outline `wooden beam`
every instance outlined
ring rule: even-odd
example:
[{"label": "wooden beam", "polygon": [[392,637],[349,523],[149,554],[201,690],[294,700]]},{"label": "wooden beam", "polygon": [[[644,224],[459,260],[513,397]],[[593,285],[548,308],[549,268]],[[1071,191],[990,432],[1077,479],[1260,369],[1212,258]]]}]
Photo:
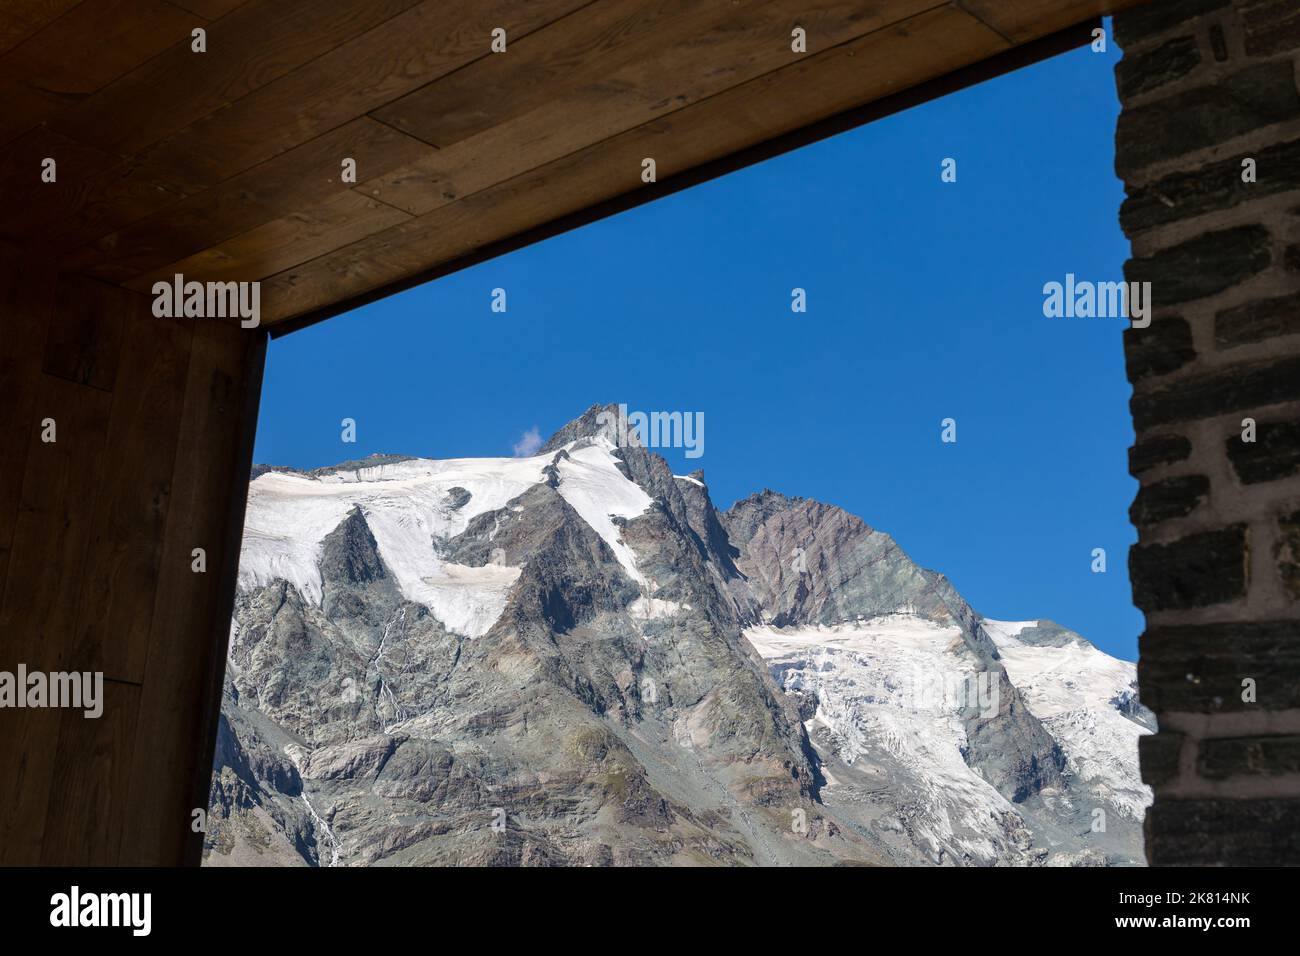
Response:
[{"label": "wooden beam", "polygon": [[1023,43],[1043,35],[1053,33],[1086,20],[1091,20],[1149,0],[953,0],[955,5],[977,17],[1014,43]]},{"label": "wooden beam", "polygon": [[[369,178],[357,190],[415,214],[424,214],[643,125],[665,119],[715,96],[739,90],[766,74],[805,65],[833,55],[838,47],[869,35],[898,36],[880,31],[929,9],[956,22],[975,24],[971,17],[935,0],[897,0],[864,4],[857,0],[843,0],[819,6],[809,54],[792,53],[790,32],[797,24],[785,2],[754,3],[746,16],[735,16],[736,7],[714,9],[711,21],[699,15],[684,17],[681,26],[661,27],[663,42],[632,57],[618,44],[603,50],[597,44],[605,34],[634,28],[632,24],[612,24],[587,9],[566,21],[559,30],[542,30],[518,43],[518,55],[540,60],[539,69],[555,74],[569,58],[585,58],[592,62],[575,72],[578,81],[544,84],[549,94],[535,103],[524,93],[531,108],[517,115],[507,115],[473,135],[457,139],[441,122],[436,88],[376,115],[441,148],[402,169]],[[911,67],[895,56],[891,61],[899,78],[913,79]],[[524,84],[526,74],[511,74],[508,88]],[[627,173],[640,175],[639,158]],[[993,32],[976,25],[1002,47]],[[720,111],[722,103],[714,102],[707,108]],[[619,9],[625,18],[634,5]],[[718,112],[717,121],[726,122],[726,113]],[[832,88],[818,90],[834,96]]]},{"label": "wooden beam", "polygon": [[0,313],[4,318],[4,333],[0,338],[0,599],[3,595],[12,540],[17,519],[32,428],[37,424],[33,414],[41,373],[41,366],[53,297],[53,270],[46,264],[33,262],[15,248],[0,244]]},{"label": "wooden beam", "polygon": [[0,57],[0,100],[6,107],[0,114],[0,145],[71,108],[176,43],[188,39],[191,28],[205,22],[162,0],[96,0],[80,3]]},{"label": "wooden beam", "polygon": [[[130,757],[130,801],[137,810],[127,822],[124,845],[131,852],[124,865],[199,864],[203,835],[191,828],[193,809],[206,809],[220,708],[267,338],[265,331],[206,321],[196,327],[174,475],[172,503],[166,528],[134,752]],[[203,575],[192,571],[192,550],[198,546],[206,550],[209,569]],[[188,636],[187,654],[174,652],[177,635]]]},{"label": "wooden beam", "polygon": [[127,287],[143,292],[149,291],[157,280],[171,280],[176,273],[201,281],[242,281],[262,279],[413,218],[400,210],[348,190],[339,193],[314,206],[254,228],[217,245],[133,278]]},{"label": "wooden beam", "polygon": [[[148,297],[114,287],[106,287],[123,301],[120,307],[127,317],[107,433],[108,454],[99,470],[85,565],[80,581],[78,618],[67,664],[75,671],[103,671],[108,679],[138,683],[143,680],[163,546],[163,529],[170,510],[173,477],[195,322],[208,320],[156,318],[151,314]],[[100,316],[89,310],[93,322]]]},{"label": "wooden beam", "polygon": [[[313,60],[197,122],[144,157],[136,175],[166,188],[196,191],[281,154],[466,65],[491,56],[488,45],[491,31],[496,26],[508,27],[512,35],[521,37],[576,10],[592,0],[534,0],[521,6],[516,0],[426,0]],[[363,170],[361,176],[377,175]]]},{"label": "wooden beam", "polygon": [[[583,209],[557,215],[539,225],[522,226],[518,232],[464,248],[455,257],[397,278],[389,265],[356,255],[364,244],[356,244],[264,282],[264,318],[274,338],[415,286],[772,157],[1088,43],[1095,22],[1084,22],[1039,40],[1000,52],[907,89],[821,116],[760,142],[750,143],[650,185],[637,184],[610,198],[590,194]],[[428,222],[422,217],[365,242],[383,241],[394,231],[409,237],[412,230],[424,228]],[[525,177],[507,186],[520,192],[529,180]],[[407,243],[389,240],[397,250]],[[834,89],[817,83],[812,90]],[[355,262],[363,271],[351,274]],[[347,282],[349,274],[358,281]]]},{"label": "wooden beam", "polygon": [[18,45],[68,10],[79,4],[83,0],[8,0],[0,9],[0,52],[6,51]]},{"label": "wooden beam", "polygon": [[[110,393],[43,372],[32,411],[33,418],[21,499],[11,545],[9,567],[0,604],[0,660],[7,671],[22,663],[32,670],[61,671],[73,633],[79,584],[88,540],[96,478],[102,459],[111,403]],[[0,741],[0,865],[39,863],[60,756],[56,743],[60,734],[62,712],[53,708],[6,710],[6,730]],[[57,427],[57,441],[42,442],[40,420],[53,419]],[[68,819],[68,826],[79,826],[78,820]]]},{"label": "wooden beam", "polygon": [[302,209],[334,199],[351,188],[341,181],[342,159],[351,157],[361,169],[385,170],[409,163],[434,148],[365,116],[241,174],[215,188],[196,195],[66,256],[65,263],[108,281],[125,282],[144,273],[196,253]]},{"label": "wooden beam", "polygon": [[41,846],[40,863],[45,866],[111,866],[119,864],[126,822],[139,810],[128,801],[129,763],[121,758],[135,744],[137,716],[141,691],[138,685],[108,680],[103,683],[102,716],[87,720],[79,709],[55,711],[59,716],[57,746]]},{"label": "wooden beam", "polygon": [[[543,0],[518,10],[516,0],[458,0],[450,6],[443,0],[427,0],[239,99],[225,109],[212,111],[129,162],[101,164],[104,171],[88,180],[72,202],[57,209],[59,226],[45,230],[48,238],[72,237],[77,244],[96,240],[117,229],[166,212],[187,197],[200,193],[359,119],[371,109],[488,53],[487,41],[492,23],[506,22],[520,35],[591,0]],[[53,220],[53,216],[25,209],[12,217],[18,223]],[[390,168],[386,165],[358,163],[362,178]],[[72,243],[60,241],[53,247],[62,251]],[[443,43],[430,44],[429,37],[446,37]]]},{"label": "wooden beam", "polygon": [[[267,334],[213,319],[154,318],[146,296],[77,276],[56,276],[53,269],[0,245],[0,301],[6,334],[0,341],[0,395],[15,402],[0,406],[3,471],[0,475],[0,669],[103,671],[103,715],[90,720],[80,711],[46,707],[5,710],[5,733],[0,734],[0,864],[124,864],[197,862],[199,835],[191,830],[192,809],[205,807]],[[207,550],[208,572],[193,570],[195,546]],[[42,440],[44,418],[57,427],[53,442]]]},{"label": "wooden beam", "polygon": [[133,156],[197,120],[236,101],[415,4],[418,0],[256,0],[207,25],[206,53],[194,53],[188,36],[104,90],[87,98],[50,122],[55,131],[79,142],[122,157]]}]

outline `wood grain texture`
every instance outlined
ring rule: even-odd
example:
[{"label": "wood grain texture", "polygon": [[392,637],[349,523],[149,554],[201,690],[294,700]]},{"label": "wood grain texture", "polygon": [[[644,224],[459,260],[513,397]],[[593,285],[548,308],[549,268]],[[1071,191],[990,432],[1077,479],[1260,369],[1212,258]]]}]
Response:
[{"label": "wood grain texture", "polygon": [[[6,333],[0,347],[0,393],[15,399],[15,406],[0,405],[0,418],[5,422],[0,527],[6,529],[6,566],[0,598],[0,669],[14,672],[20,663],[39,671],[62,670],[72,642],[81,577],[90,530],[97,475],[104,453],[112,394],[91,385],[42,371],[48,357],[47,336],[74,310],[69,304],[87,301],[83,278],[64,295],[59,309],[55,271],[47,264],[7,250],[0,278]],[[62,767],[59,745],[64,713],[54,708],[6,709],[0,712],[0,864],[35,864],[41,860],[51,803]],[[54,419],[57,441],[42,442],[42,419]],[[92,347],[97,372],[108,373],[105,356],[116,353]],[[66,821],[68,826],[85,826],[85,816]],[[14,478],[18,478],[19,496],[13,497]]]},{"label": "wood grain texture", "polygon": [[123,339],[131,319],[132,298],[113,286],[77,275],[61,276],[55,303],[55,312],[45,342],[43,371],[99,390],[111,391],[117,379]]},{"label": "wood grain texture", "polygon": [[57,749],[50,780],[46,819],[42,832],[40,863],[46,866],[110,866],[118,864],[126,820],[137,810],[129,802],[129,764],[122,758],[136,743],[136,721],[141,691],[137,685],[106,680],[103,685],[102,716],[90,720],[78,709],[60,710]]},{"label": "wood grain texture", "polygon": [[0,8],[0,53],[7,51],[18,45],[58,18],[63,13],[79,4],[83,0],[7,0]]},{"label": "wood grain texture", "polygon": [[187,37],[96,95],[91,96],[52,121],[53,129],[71,138],[110,153],[131,156],[210,113],[228,105],[413,5],[418,0],[256,0],[207,25],[207,53],[194,53]]},{"label": "wood grain texture", "polygon": [[251,0],[169,0],[177,7],[209,20],[215,20],[227,15]]},{"label": "wood grain texture", "polygon": [[1010,41],[1021,43],[1083,21],[1089,18],[1107,15],[1139,4],[1148,0],[954,0],[955,5],[967,11],[998,31]]},{"label": "wood grain texture", "polygon": [[163,0],[96,0],[79,4],[0,57],[0,99],[7,107],[0,114],[0,145],[40,122],[48,122],[183,39],[202,21]]},{"label": "wood grain texture", "polygon": [[113,287],[127,320],[107,434],[108,453],[100,470],[85,564],[81,578],[78,619],[67,662],[75,670],[103,671],[109,679],[138,682],[143,679],[163,544],[163,530],[168,512],[195,324],[211,320],[157,318],[151,314],[148,297]]},{"label": "wood grain texture", "polygon": [[329,252],[339,246],[372,235],[411,218],[407,213],[348,190],[339,193],[317,205],[254,228],[220,244],[137,277],[127,284],[131,288],[146,293],[158,279],[169,281],[177,273],[202,281],[225,281],[262,279]]},{"label": "wood grain texture", "polygon": [[[21,472],[17,491],[2,483],[7,568],[0,591],[0,670],[106,670],[104,713],[95,720],[77,711],[46,708],[0,710],[0,864],[178,863],[196,856],[189,814],[210,765],[266,334],[211,320],[169,320],[153,317],[145,296],[34,264],[20,252],[0,244],[0,301],[9,334],[0,341],[0,368],[16,374],[0,380],[0,394],[15,397],[15,407],[0,407],[4,460]],[[208,549],[209,574],[193,573],[190,554],[197,540]],[[96,318],[122,329],[109,348],[97,334]],[[57,422],[57,442],[42,443],[39,422],[47,416]]]},{"label": "wood grain texture", "polygon": [[0,866],[32,866],[40,862],[56,765],[57,747],[62,715],[59,710],[48,708],[26,708],[19,710],[5,710],[3,717],[4,734],[0,734]]},{"label": "wood grain texture", "polygon": [[[30,164],[22,166],[13,181],[18,187],[8,191],[9,202],[0,209],[0,236],[22,243],[56,259],[96,238],[103,237],[185,198],[184,194],[159,187],[132,175],[133,164],[130,160],[115,161],[105,153],[75,144],[57,152],[61,168],[69,170],[69,155],[76,161],[69,174],[61,178],[56,189],[30,178]],[[57,139],[59,135],[42,128],[31,135]],[[0,161],[0,177],[9,165]],[[15,143],[26,142],[25,136]]]},{"label": "wood grain texture", "polygon": [[[0,237],[16,244],[42,246],[46,237],[63,230],[64,222],[85,199],[102,169],[116,167],[116,161],[109,155],[81,144],[41,126],[22,135],[0,150],[0,195],[6,196],[6,202],[0,206]],[[55,160],[55,182],[46,182],[42,176],[46,158]]]},{"label": "wood grain texture", "polygon": [[[111,394],[48,374],[42,374],[34,404],[22,495],[11,545],[9,566],[0,611],[0,634],[4,634],[4,659],[14,664],[22,662],[43,670],[56,670],[67,657],[71,641],[90,530],[98,472],[102,463],[111,403]],[[57,426],[57,442],[42,442],[40,420],[53,419]]]},{"label": "wood grain texture", "polygon": [[[728,7],[681,0],[613,0],[585,6],[568,18],[532,35],[511,28],[508,54],[478,57],[471,65],[376,110],[373,116],[442,148],[537,109],[560,96],[609,77],[616,70],[665,52],[673,45],[706,36],[724,22],[748,23],[757,11],[770,4],[749,0]],[[760,35],[761,24],[753,32]]]},{"label": "wood grain texture", "polygon": [[33,411],[40,380],[44,346],[53,300],[53,273],[47,264],[32,261],[17,249],[0,244],[0,325],[5,331],[0,337],[0,596],[3,595],[11,544],[16,523],[32,429],[34,424]]},{"label": "wood grain texture", "polygon": [[351,189],[341,181],[342,160],[354,158],[359,169],[387,170],[410,163],[433,150],[430,146],[365,116],[245,172],[221,184],[99,240],[94,245],[67,256],[64,261],[99,278],[122,283],[142,274],[213,246],[300,209],[318,204]]},{"label": "wood grain texture", "polygon": [[[683,36],[669,35],[667,44],[630,58],[616,45],[605,55],[592,46],[611,26],[602,19],[583,32],[572,25],[596,8],[588,8],[560,24],[555,37],[547,29],[520,40],[518,47],[564,48],[576,33],[578,54],[599,64],[608,56],[610,69],[578,70],[579,82],[570,88],[560,83],[552,95],[522,115],[508,118],[470,137],[450,144],[406,167],[362,183],[357,189],[414,214],[422,214],[511,178],[762,76],[820,54],[800,55],[790,50],[790,31],[797,22],[785,3],[755,3],[747,19],[716,14],[710,30],[690,16]],[[932,0],[898,0],[866,4],[850,0],[820,6],[812,34],[824,50],[848,42],[937,4]],[[440,134],[436,112],[409,109],[406,129],[435,144]],[[411,115],[426,115],[427,122],[410,121]],[[625,16],[636,4],[622,8]]]},{"label": "wood grain texture", "polygon": [[[75,240],[86,242],[168,208],[188,197],[363,116],[367,110],[485,54],[489,24],[519,5],[513,0],[462,0],[450,5],[441,0],[428,0],[246,96],[229,107],[211,112],[181,131],[144,150],[128,162],[103,164],[105,171],[86,181],[54,215],[37,220],[56,250],[65,250]],[[526,16],[507,19],[525,29],[589,0],[547,0],[525,6]],[[388,165],[361,166],[362,178],[389,169]],[[12,218],[30,224],[35,217],[26,211]],[[7,220],[0,212],[0,230]]]},{"label": "wood grain texture", "polygon": [[137,174],[156,184],[175,189],[218,183],[237,171],[261,163],[475,61],[489,56],[488,40],[492,27],[504,24],[521,37],[591,1],[587,0],[537,0],[521,6],[516,0],[427,0],[255,91],[228,107],[208,116],[143,156]]},{"label": "wood grain texture", "polygon": [[[205,806],[224,667],[265,348],[266,332],[207,322],[196,326],[172,484],[172,501],[165,532],[139,716],[138,736],[131,760],[131,805],[136,809],[126,826],[124,865],[146,865],[196,860],[201,837],[190,830],[191,810]],[[191,550],[197,546],[207,550],[207,573],[191,571]],[[176,653],[177,640],[183,640],[186,653]]]}]

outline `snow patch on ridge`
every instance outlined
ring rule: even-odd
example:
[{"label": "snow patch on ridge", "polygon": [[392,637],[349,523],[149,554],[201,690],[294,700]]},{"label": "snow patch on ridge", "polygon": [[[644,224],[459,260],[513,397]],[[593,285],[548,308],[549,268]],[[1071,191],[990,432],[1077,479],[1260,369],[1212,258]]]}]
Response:
[{"label": "snow patch on ridge", "polygon": [[962,757],[968,743],[960,708],[962,701],[949,690],[977,679],[976,661],[962,652],[965,647],[959,627],[942,625],[910,614],[898,613],[850,624],[801,626],[780,629],[765,625],[744,630],[745,636],[765,660],[778,683],[788,690],[815,692],[819,700],[813,723],[821,723],[835,742],[836,755],[849,766],[859,759],[884,760],[902,769],[917,803],[914,837],[934,855],[944,850],[970,854],[974,859],[993,860],[1006,836],[1006,820],[1018,817],[1018,811]]},{"label": "snow patch on ridge", "polygon": [[635,619],[645,620],[676,615],[692,609],[690,605],[668,600],[643,597],[639,597],[628,606],[628,612]]},{"label": "snow patch on ridge", "polygon": [[[481,636],[499,619],[521,568],[492,564],[476,568],[440,559],[435,545],[461,534],[475,516],[500,509],[544,478],[553,454],[524,458],[412,459],[309,477],[289,472],[267,472],[250,483],[238,585],[249,590],[282,579],[294,586],[311,605],[321,604],[323,587],[319,566],[323,539],[341,523],[354,506],[360,508],[376,540],[378,550],[404,597],[426,606],[450,630],[471,637]],[[565,446],[568,457],[559,461],[559,493],[608,545],[629,576],[644,588],[651,588],[610,516],[630,518],[643,513],[652,499],[618,469],[612,442],[602,438],[594,443],[575,442]],[[646,600],[633,610],[638,616],[651,617],[677,612],[670,602]],[[471,496],[458,508],[451,489],[464,488]]]},{"label": "snow patch on ridge", "polygon": [[629,577],[644,588],[649,582],[637,568],[634,552],[622,541],[620,531],[610,517],[631,518],[641,514],[651,505],[652,500],[640,486],[626,477],[618,468],[612,453],[615,445],[602,435],[595,443],[570,451],[567,458],[562,458],[558,466],[560,477],[558,491],[583,519],[606,542]]},{"label": "snow patch on ridge", "polygon": [[1038,646],[1021,642],[1018,634],[1040,622],[1005,622],[982,619],[983,627],[997,647],[1005,670],[1020,691],[1030,712],[1039,719],[1061,746],[1077,776],[1137,821],[1153,798],[1149,789],[1141,784],[1138,763],[1138,738],[1152,731],[1123,714],[1114,703],[1136,687],[1136,665],[1113,657],[1080,639],[1061,646]]},{"label": "snow patch on ridge", "polygon": [[1020,643],[1015,640],[1024,629],[1038,625],[1040,621],[1005,622],[985,618],[981,621],[986,632],[999,648],[1008,643]]},{"label": "snow patch on ridge", "polygon": [[[435,554],[435,542],[459,535],[476,515],[501,508],[543,478],[549,455],[527,459],[501,458],[432,460],[416,459],[312,477],[271,471],[251,482],[238,586],[252,589],[282,578],[297,588],[307,601],[318,606],[323,595],[319,563],[323,539],[338,526],[354,506],[359,506],[374,535],[380,554],[404,596],[428,607],[447,628],[474,638],[486,632],[503,612],[507,594],[521,569],[495,565],[477,568],[444,561]],[[470,498],[458,509],[448,492],[457,486],[470,492]]]}]

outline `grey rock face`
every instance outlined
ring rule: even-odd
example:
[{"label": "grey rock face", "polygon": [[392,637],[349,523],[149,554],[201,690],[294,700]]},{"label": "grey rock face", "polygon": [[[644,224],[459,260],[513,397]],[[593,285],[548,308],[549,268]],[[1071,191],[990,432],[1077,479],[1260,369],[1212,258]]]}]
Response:
[{"label": "grey rock face", "polygon": [[997,660],[997,651],[978,625],[977,615],[943,577],[917,567],[888,535],[873,530],[861,520],[833,506],[766,491],[737,503],[723,518],[743,553],[739,563],[775,626],[843,623],[906,610],[925,619],[958,625],[966,646],[962,654],[976,670],[990,673],[997,682],[998,714],[992,718],[971,706],[964,715],[970,744],[969,759],[1009,801],[1020,802],[1046,787],[1060,785],[1065,760],[1058,746],[1025,706]]},{"label": "grey rock face", "polygon": [[[308,473],[262,470],[249,495],[271,494],[269,481],[320,482],[336,495],[342,481],[359,489],[336,526],[302,551],[319,572],[319,600],[306,597],[289,571],[240,588],[233,618],[221,731],[213,774],[205,862],[328,865],[557,865],[1049,862],[1049,842],[1089,860],[1137,860],[1127,834],[1086,846],[1069,831],[1079,820],[1058,807],[1075,792],[1062,750],[1026,706],[976,615],[942,576],[916,567],[890,538],[837,508],[765,491],[718,513],[701,474],[675,477],[662,458],[638,447],[610,448],[595,405],[544,445],[529,483],[500,507],[484,507],[492,488],[464,478],[428,493],[442,515],[464,515],[453,534],[404,537],[397,551],[392,528],[420,526],[422,512],[394,514],[366,495],[386,470],[420,462],[389,455]],[[936,786],[882,751],[848,764],[816,717],[839,699],[791,678],[807,670],[763,659],[747,636],[754,627],[836,627],[901,612],[955,634],[951,659],[997,678],[996,714],[965,706],[956,716],[966,742],[961,760],[1006,799],[983,857],[921,840]],[[470,583],[517,571],[487,632],[471,637],[448,628],[431,603],[410,599],[412,561],[442,567]],[[614,490],[650,503],[611,518],[614,537],[593,522],[580,465],[608,453],[625,487]],[[279,516],[290,525],[314,486],[299,484]]]},{"label": "grey rock face", "polygon": [[936,620],[949,620],[953,613],[921,569],[912,564],[888,535],[874,531],[857,517],[819,502],[765,491],[736,503],[723,517],[731,541],[742,550],[741,567],[774,626],[802,623],[831,623],[877,616],[910,607],[918,614]]}]

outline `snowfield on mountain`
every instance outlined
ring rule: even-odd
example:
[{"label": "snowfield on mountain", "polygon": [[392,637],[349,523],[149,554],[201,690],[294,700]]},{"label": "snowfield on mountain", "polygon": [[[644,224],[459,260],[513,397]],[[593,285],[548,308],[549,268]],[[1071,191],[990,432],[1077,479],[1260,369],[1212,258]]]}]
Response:
[{"label": "snowfield on mountain", "polygon": [[595,405],[529,457],[438,460],[380,456],[308,472],[258,466],[250,484],[204,863],[287,865],[1141,865],[1141,817],[1150,796],[1137,775],[1137,739],[1155,726],[1137,698],[1134,668],[1048,620],[1005,622],[981,618],[941,574],[916,566],[890,537],[834,506],[764,491],[718,511],[701,472],[681,477],[644,447],[620,445]]}]

